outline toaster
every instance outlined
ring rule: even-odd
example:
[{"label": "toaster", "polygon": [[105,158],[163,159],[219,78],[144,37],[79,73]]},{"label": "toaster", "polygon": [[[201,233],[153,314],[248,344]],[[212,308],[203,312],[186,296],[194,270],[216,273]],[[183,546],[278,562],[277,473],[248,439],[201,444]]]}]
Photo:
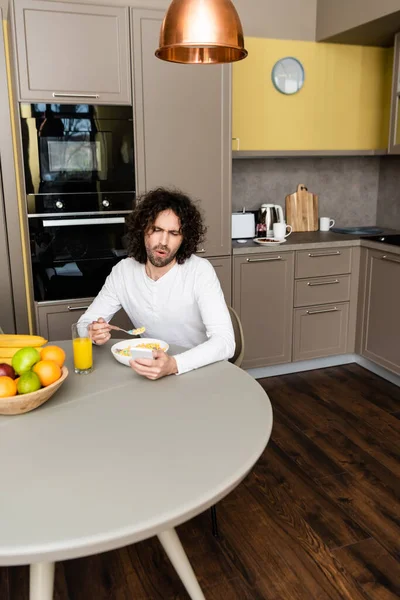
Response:
[{"label": "toaster", "polygon": [[232,214],[232,239],[247,239],[255,237],[255,214],[252,212],[236,212]]}]

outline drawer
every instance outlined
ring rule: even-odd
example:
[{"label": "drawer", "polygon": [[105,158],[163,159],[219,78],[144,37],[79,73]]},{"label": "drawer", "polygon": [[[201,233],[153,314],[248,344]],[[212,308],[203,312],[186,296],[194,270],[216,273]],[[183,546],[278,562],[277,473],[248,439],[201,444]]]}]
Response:
[{"label": "drawer", "polygon": [[321,277],[331,275],[351,273],[351,248],[341,248],[335,249],[330,249],[296,251],[296,260],[295,277],[300,279],[310,277]]},{"label": "drawer", "polygon": [[348,333],[349,303],[344,303],[340,304],[323,305],[306,308],[298,308],[294,310],[294,330],[293,361],[305,360],[333,355],[346,353]]},{"label": "drawer", "polygon": [[298,307],[315,305],[327,303],[348,302],[350,298],[350,275],[339,275],[320,278],[313,278],[302,280],[296,280],[295,287],[294,306]]}]

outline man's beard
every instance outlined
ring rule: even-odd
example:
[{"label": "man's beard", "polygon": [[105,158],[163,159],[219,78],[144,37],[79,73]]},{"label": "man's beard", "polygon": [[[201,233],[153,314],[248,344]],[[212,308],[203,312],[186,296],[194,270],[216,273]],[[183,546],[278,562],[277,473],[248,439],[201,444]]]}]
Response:
[{"label": "man's beard", "polygon": [[[171,263],[175,258],[177,251],[174,254],[169,251],[168,247],[159,245],[151,249],[146,247],[146,251],[148,259],[153,266],[158,267],[164,267]],[[164,251],[166,254],[163,256],[157,256],[155,252],[158,250]]]}]

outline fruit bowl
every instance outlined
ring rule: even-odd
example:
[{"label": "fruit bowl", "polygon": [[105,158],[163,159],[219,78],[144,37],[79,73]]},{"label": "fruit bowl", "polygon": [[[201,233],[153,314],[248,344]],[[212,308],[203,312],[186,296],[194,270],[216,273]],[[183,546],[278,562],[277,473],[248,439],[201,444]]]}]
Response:
[{"label": "fruit bowl", "polygon": [[26,413],[38,407],[50,399],[53,395],[61,386],[68,375],[68,370],[66,366],[63,366],[61,377],[53,383],[34,392],[8,397],[0,398],[0,415],[14,415]]}]

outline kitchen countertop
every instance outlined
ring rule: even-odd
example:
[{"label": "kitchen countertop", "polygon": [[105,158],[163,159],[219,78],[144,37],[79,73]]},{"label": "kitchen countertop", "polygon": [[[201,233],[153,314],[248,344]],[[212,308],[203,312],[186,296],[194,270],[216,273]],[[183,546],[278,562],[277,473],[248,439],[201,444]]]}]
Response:
[{"label": "kitchen countertop", "polygon": [[[241,255],[271,252],[284,252],[298,250],[310,250],[318,248],[347,247],[355,247],[360,246],[383,251],[384,252],[400,255],[400,247],[368,240],[363,236],[316,231],[314,232],[306,232],[292,233],[287,239],[286,243],[275,246],[262,246],[250,240],[245,243],[239,243],[236,241],[232,241],[232,255]],[[382,235],[397,234],[400,232],[394,230],[385,229]]]}]

